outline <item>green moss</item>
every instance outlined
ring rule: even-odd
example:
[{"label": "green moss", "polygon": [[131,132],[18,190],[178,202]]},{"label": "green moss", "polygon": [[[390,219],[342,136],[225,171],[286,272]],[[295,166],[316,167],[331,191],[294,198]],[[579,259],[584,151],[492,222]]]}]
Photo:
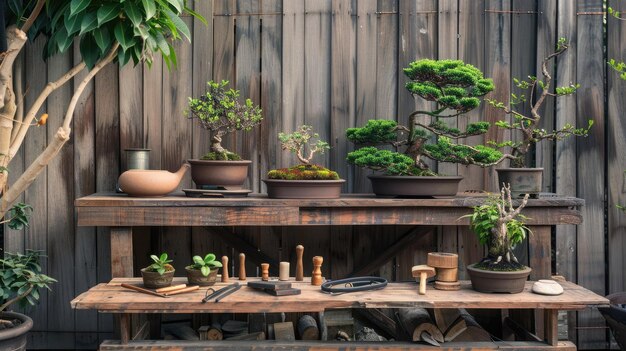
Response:
[{"label": "green moss", "polygon": [[340,180],[339,175],[334,171],[318,165],[299,165],[288,168],[277,169],[269,171],[267,175],[269,179],[294,180]]},{"label": "green moss", "polygon": [[241,158],[238,154],[227,151],[228,152],[220,153],[211,151],[201,157],[201,160],[223,160],[234,161],[241,160]]}]

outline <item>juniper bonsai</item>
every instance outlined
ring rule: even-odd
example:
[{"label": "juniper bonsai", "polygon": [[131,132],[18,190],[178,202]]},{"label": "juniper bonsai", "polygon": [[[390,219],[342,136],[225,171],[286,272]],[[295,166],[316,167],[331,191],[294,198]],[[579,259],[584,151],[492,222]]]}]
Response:
[{"label": "juniper bonsai", "polygon": [[[565,53],[569,46],[565,38],[559,38],[555,51],[542,60],[542,79],[530,75],[527,80],[513,79],[514,84],[524,92],[520,94],[511,93],[510,107],[503,102],[487,99],[489,104],[504,111],[508,115],[512,116],[512,122],[502,120],[495,123],[498,127],[520,132],[522,136],[522,141],[507,141],[500,143],[490,142],[490,144],[499,147],[511,147],[511,167],[524,167],[526,162],[526,156],[531,149],[531,146],[544,140],[558,141],[570,136],[587,136],[594,120],[589,120],[587,128],[577,128],[571,124],[567,123],[559,129],[548,131],[539,127],[541,119],[540,108],[548,97],[560,97],[574,94],[579,87],[578,83],[562,87],[556,87],[552,93],[551,89],[552,77],[549,73],[548,68],[550,61]],[[526,103],[530,110],[530,114],[524,114],[514,107]],[[541,92],[535,101],[534,94],[538,88]]]},{"label": "juniper bonsai", "polygon": [[190,118],[197,118],[203,128],[211,132],[211,142],[210,151],[201,158],[204,160],[241,160],[239,155],[224,148],[221,144],[225,135],[232,132],[240,130],[249,131],[262,121],[262,112],[261,108],[257,106],[248,98],[242,104],[239,100],[240,94],[239,90],[227,89],[229,81],[223,81],[219,83],[210,80],[207,84],[207,89],[206,93],[198,98],[189,98],[189,108],[187,112]]},{"label": "juniper bonsai", "polygon": [[[405,86],[411,94],[435,103],[435,109],[430,111],[415,111],[408,116],[408,125],[404,126],[389,120],[371,120],[363,127],[346,129],[347,139],[357,144],[378,145],[388,144],[397,147],[405,147],[404,154],[369,146],[358,149],[348,154],[347,161],[353,164],[392,175],[436,175],[424,161],[423,157],[439,161],[486,167],[497,164],[509,156],[493,148],[481,145],[471,146],[452,141],[486,133],[490,125],[486,122],[470,123],[464,131],[449,126],[442,120],[458,117],[480,106],[480,98],[492,91],[494,87],[492,80],[483,77],[483,73],[473,66],[458,60],[436,60],[424,59],[413,62],[403,71],[410,80]],[[433,121],[426,123],[419,121],[419,116],[431,116]],[[432,135],[438,136],[438,141],[433,144],[427,143]]]},{"label": "juniper bonsai", "polygon": [[316,154],[324,154],[330,147],[327,142],[319,139],[319,133],[312,133],[312,126],[306,125],[302,125],[294,132],[289,134],[283,133],[279,133],[278,139],[280,140],[282,150],[288,150],[296,155],[301,164],[292,167],[272,170],[268,172],[268,179],[297,180],[339,180],[339,174],[320,165],[310,164]]}]

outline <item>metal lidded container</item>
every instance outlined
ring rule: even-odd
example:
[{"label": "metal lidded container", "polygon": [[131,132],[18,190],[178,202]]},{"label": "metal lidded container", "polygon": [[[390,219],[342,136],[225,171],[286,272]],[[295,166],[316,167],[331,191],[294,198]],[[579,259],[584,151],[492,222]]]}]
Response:
[{"label": "metal lidded container", "polygon": [[149,170],[149,165],[150,157],[149,157],[151,149],[141,148],[128,148],[124,150],[126,153],[126,160],[127,170],[134,169],[138,169]]}]

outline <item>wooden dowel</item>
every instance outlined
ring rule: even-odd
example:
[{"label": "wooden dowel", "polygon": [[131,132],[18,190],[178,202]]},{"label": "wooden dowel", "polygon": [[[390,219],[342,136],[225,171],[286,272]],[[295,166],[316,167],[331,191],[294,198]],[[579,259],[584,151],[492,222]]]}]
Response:
[{"label": "wooden dowel", "polygon": [[122,282],[121,287],[133,290],[139,292],[155,296],[163,297],[166,298],[167,296],[163,294],[157,293],[153,291],[135,286],[133,285],[123,283]]},{"label": "wooden dowel", "polygon": [[158,293],[164,293],[182,289],[186,288],[188,286],[185,284],[180,284],[178,285],[174,285],[169,287],[161,288],[154,290]]},{"label": "wooden dowel", "polygon": [[303,273],[303,255],[304,247],[301,245],[297,245],[296,248],[296,253],[297,257],[296,264],[295,281],[303,281],[304,274]]},{"label": "wooden dowel", "polygon": [[183,289],[181,289],[173,291],[166,293],[163,294],[166,296],[176,295],[179,294],[194,291],[199,289],[199,286],[195,285],[197,286],[190,286]]},{"label": "wooden dowel", "polygon": [[223,256],[222,259],[222,266],[223,266],[222,270],[222,274],[221,281],[224,282],[228,282],[229,280],[229,273],[228,258],[227,256]]},{"label": "wooden dowel", "polygon": [[244,253],[240,253],[239,256],[239,280],[246,280],[246,274],[245,259],[245,255]]}]

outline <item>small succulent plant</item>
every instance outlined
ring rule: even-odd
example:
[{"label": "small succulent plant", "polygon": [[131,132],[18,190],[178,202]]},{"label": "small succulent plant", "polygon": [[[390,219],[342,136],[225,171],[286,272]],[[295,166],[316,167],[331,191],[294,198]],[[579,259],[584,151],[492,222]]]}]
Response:
[{"label": "small succulent plant", "polygon": [[154,263],[151,264],[148,268],[152,271],[157,272],[161,275],[168,271],[172,271],[174,269],[172,265],[170,263],[173,261],[168,259],[168,257],[167,253],[162,253],[160,256],[152,255],[150,257]]},{"label": "small succulent plant", "polygon": [[200,270],[203,276],[208,276],[211,272],[211,268],[221,268],[223,263],[216,261],[216,257],[213,253],[208,253],[203,258],[197,255],[192,257],[193,263],[189,267],[193,269]]}]

